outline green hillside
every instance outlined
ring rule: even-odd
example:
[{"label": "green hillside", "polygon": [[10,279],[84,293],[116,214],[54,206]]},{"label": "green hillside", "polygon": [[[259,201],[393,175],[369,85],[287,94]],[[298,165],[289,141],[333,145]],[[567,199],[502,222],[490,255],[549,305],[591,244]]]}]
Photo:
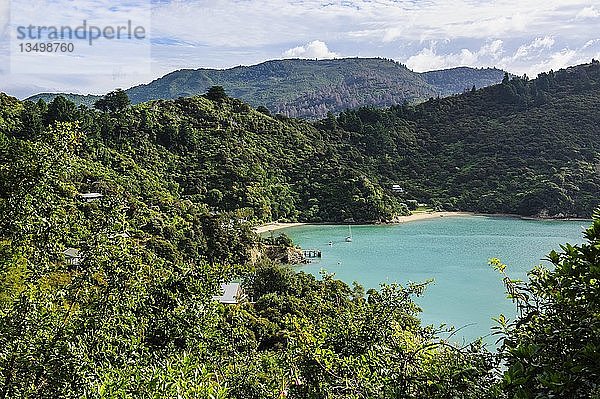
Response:
[{"label": "green hillside", "polygon": [[465,67],[456,68],[434,71],[425,72],[420,74],[425,81],[436,88],[441,96],[445,96],[462,93],[466,90],[470,90],[474,86],[477,88],[481,88],[494,85],[500,83],[503,76],[504,72],[495,68],[477,69]]},{"label": "green hillside", "polygon": [[[443,209],[558,217],[589,217],[599,203],[600,153],[597,122],[600,118],[598,107],[599,64],[590,64],[541,75],[536,81],[513,78],[498,85],[452,97],[431,100],[418,106],[395,106],[387,109],[359,108],[313,124],[283,117],[272,117],[256,111],[241,101],[229,98],[214,101],[201,97],[143,103],[117,114],[100,114],[96,111],[72,109],[69,119],[86,121],[80,128],[101,138],[107,146],[115,147],[122,140],[130,147],[142,147],[170,157],[157,159],[165,179],[178,187],[179,194],[209,205],[216,210],[247,209],[255,220],[356,221],[388,220],[403,212],[412,201],[424,202]],[[405,193],[392,192],[393,184],[401,185]],[[59,113],[68,106],[50,103]]]},{"label": "green hillside", "polygon": [[[64,97],[77,105],[83,105],[89,108],[93,108],[95,102],[103,96],[93,95],[85,95],[69,93],[61,93],[60,95]],[[30,97],[26,100],[36,102],[42,100],[46,102],[50,102],[60,94],[50,93],[41,93]]]},{"label": "green hillside", "polygon": [[[350,58],[331,60],[275,60],[252,66],[220,70],[210,69],[182,70],[171,73],[148,84],[134,87],[126,90],[133,103],[138,103],[159,99],[171,99],[200,95],[213,85],[223,86],[232,97],[239,98],[255,107],[266,106],[273,114],[280,113],[289,117],[316,118],[323,117],[330,111],[335,113],[360,106],[374,106],[381,107],[410,102],[420,102],[431,97],[444,96],[460,93],[475,86],[482,87],[501,82],[504,72],[496,69],[459,68],[420,74],[408,70],[404,65],[390,60],[375,58]],[[71,96],[70,99],[78,104],[90,105],[93,96]],[[30,98],[33,102],[41,98],[47,101],[52,98],[53,94],[41,94]]]},{"label": "green hillside", "polygon": [[[249,219],[256,221],[283,220],[306,220],[321,221],[353,219],[357,221],[388,220],[396,214],[406,212],[399,199],[373,181],[362,161],[352,159],[352,154],[343,150],[345,144],[333,142],[328,133],[320,131],[309,123],[283,118],[273,118],[258,112],[239,100],[230,98],[214,101],[201,97],[165,101],[161,100],[140,104],[116,114],[103,114],[93,110],[79,109],[64,99],[58,98],[48,105],[48,109],[33,103],[25,102],[26,111],[22,117],[41,121],[37,129],[56,120],[77,123],[89,143],[86,148],[107,147],[145,168],[152,167],[148,172],[173,187],[173,194],[208,206],[215,211],[243,210]],[[92,176],[89,180],[102,184],[100,177]]]},{"label": "green hillside", "polygon": [[425,202],[432,201],[446,209],[457,209],[496,213],[514,213],[525,215],[588,217],[600,203],[600,112],[596,106],[600,98],[600,64],[594,63],[540,75],[536,80],[514,78],[501,84],[459,96],[431,100],[416,107],[404,106],[383,110],[363,109],[342,113],[337,121],[338,129],[348,132],[348,141],[368,155],[381,183],[384,176],[391,182],[402,185],[409,194]]}]

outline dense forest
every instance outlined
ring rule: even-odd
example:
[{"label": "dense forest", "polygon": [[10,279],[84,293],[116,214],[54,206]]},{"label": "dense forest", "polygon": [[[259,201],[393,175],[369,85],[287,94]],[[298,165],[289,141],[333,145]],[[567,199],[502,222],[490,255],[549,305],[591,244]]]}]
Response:
[{"label": "dense forest", "polygon": [[[498,83],[502,80],[503,71],[490,68],[486,69],[460,68],[422,73],[413,72],[401,64],[391,60],[376,58],[349,58],[330,60],[304,60],[298,59],[269,61],[258,65],[238,67],[224,70],[204,69],[175,71],[148,84],[131,88],[126,91],[134,104],[160,99],[171,99],[200,95],[210,87],[216,85],[224,87],[231,96],[242,100],[255,107],[265,106],[272,111],[289,117],[322,118],[329,112],[337,113],[346,109],[362,106],[375,106],[380,107],[401,104],[406,101],[419,102],[431,97],[444,96],[460,93],[475,86],[479,88]],[[98,96],[66,95],[71,101],[91,107]],[[49,102],[56,98],[56,94],[40,94],[30,98],[33,102],[42,99]]]},{"label": "dense forest", "polygon": [[[35,103],[0,95],[0,398],[481,398],[600,397],[600,286],[600,214],[585,233],[588,243],[548,254],[554,269],[533,269],[527,282],[512,281],[509,268],[496,259],[491,261],[520,312],[518,320],[498,319],[499,352],[492,352],[479,341],[460,346],[439,338],[439,327],[421,325],[415,297],[424,294],[427,284],[383,285],[379,291],[349,286],[325,274],[320,280],[262,257],[263,242],[250,229],[256,223],[273,220],[339,221],[372,222],[390,220],[422,201],[441,208],[525,214],[590,216],[599,199],[598,98],[600,65],[595,63],[541,75],[537,80],[507,77],[500,85],[418,105],[356,109],[310,123],[255,109],[214,86],[204,96],[154,101],[131,106],[125,92],[114,92],[95,104],[97,109],[79,107],[62,97]],[[233,306],[212,300],[221,282],[241,279],[249,300]],[[392,184],[402,185],[403,192],[391,189]]]},{"label": "dense forest", "polygon": [[542,74],[535,80],[506,76],[502,84],[443,99],[432,99],[418,106],[399,106],[384,110],[365,108],[342,113],[330,126],[358,150],[384,185],[394,182],[404,186],[408,194],[424,202],[429,202],[448,210],[468,210],[492,213],[513,213],[529,216],[589,216],[600,203],[600,111],[597,105],[600,101],[600,62]]},{"label": "dense forest", "polygon": [[[178,194],[195,202],[205,204],[214,212],[244,210],[251,221],[283,220],[316,222],[353,220],[357,222],[387,221],[405,213],[417,203],[426,203],[436,209],[515,214],[546,217],[589,217],[600,204],[599,108],[600,64],[594,63],[542,75],[534,80],[506,77],[502,84],[446,98],[435,98],[416,106],[407,104],[386,109],[366,108],[345,111],[314,123],[287,118],[261,107],[256,110],[239,100],[228,97],[226,93],[173,100],[159,100],[128,107],[103,108],[105,113],[78,107],[60,97],[49,104],[25,102],[14,106],[24,109],[19,118],[41,119],[34,127],[26,121],[13,122],[28,130],[39,129],[23,135],[37,135],[46,124],[56,121],[75,123],[94,149],[101,145],[119,153],[174,186]],[[391,190],[394,185],[400,186],[401,190]]]}]

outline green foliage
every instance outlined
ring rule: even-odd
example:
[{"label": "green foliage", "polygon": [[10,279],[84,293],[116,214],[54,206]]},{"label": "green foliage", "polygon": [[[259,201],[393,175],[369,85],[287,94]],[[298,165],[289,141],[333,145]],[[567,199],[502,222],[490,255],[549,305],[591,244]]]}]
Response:
[{"label": "green foliage", "polygon": [[[597,97],[600,69],[596,63],[529,79],[513,78],[501,85],[414,107],[406,105],[384,110],[361,108],[313,124],[255,111],[241,101],[223,95],[151,102],[106,112],[80,108],[60,96],[49,104],[22,102],[0,94],[0,398],[107,398],[111,397],[256,398],[444,398],[561,397],[593,397],[598,395],[599,309],[598,287],[600,220],[586,232],[589,243],[580,247],[567,246],[549,256],[556,270],[534,269],[527,284],[505,278],[511,296],[523,314],[514,324],[499,316],[507,367],[500,385],[498,358],[477,342],[460,347],[440,339],[434,327],[421,325],[414,298],[423,294],[426,284],[384,286],[366,293],[358,284],[352,288],[328,275],[317,278],[268,261],[257,262],[258,237],[249,229],[253,223],[276,220],[383,222],[421,203],[467,210],[519,212],[526,214],[589,214],[598,201]],[[225,306],[212,299],[222,282],[242,279],[248,300]],[[83,193],[101,193],[102,198],[86,202]],[[492,263],[503,274],[506,266],[492,259]],[[274,243],[292,245],[284,236]]]},{"label": "green foliage", "polygon": [[132,103],[124,90],[120,89],[115,90],[107,94],[102,98],[98,100],[94,103],[94,108],[106,112],[114,112],[121,111],[128,107]]},{"label": "green foliage", "polygon": [[[59,97],[46,108],[42,104],[22,103],[2,96],[0,130],[0,282],[0,397],[54,398],[59,397],[278,397],[283,385],[292,385],[293,349],[277,344],[287,332],[288,322],[263,316],[250,304],[226,308],[211,300],[221,282],[245,276],[251,282],[250,261],[256,237],[250,230],[248,220],[279,215],[292,218],[299,212],[283,167],[295,155],[283,145],[287,140],[306,141],[305,136],[319,137],[315,128],[292,121],[283,123],[246,108],[238,100],[226,99],[218,106],[203,98],[146,104],[110,114],[81,109]],[[312,289],[322,284],[304,275],[299,291],[308,294],[295,300],[313,302]],[[79,194],[99,191],[104,197],[91,202],[84,201]],[[64,250],[75,247],[81,256],[76,263],[66,257]],[[319,288],[323,301],[329,300],[328,288]],[[240,152],[240,141],[248,145]],[[266,295],[275,295],[270,286]]]},{"label": "green foliage", "polygon": [[212,101],[219,102],[225,101],[224,100],[228,97],[225,90],[222,86],[213,86],[208,89],[208,90],[206,94],[206,98]]},{"label": "green foliage", "polygon": [[25,280],[27,276],[27,261],[22,255],[14,252],[12,247],[8,241],[0,242],[0,307],[4,308],[12,305],[19,297],[25,288]]},{"label": "green foliage", "polygon": [[69,93],[62,93],[58,94],[54,93],[41,93],[30,97],[26,100],[37,103],[41,101],[46,103],[50,103],[59,95],[64,97],[68,100],[74,103],[79,106],[83,105],[89,108],[93,108],[95,102],[102,98],[102,96],[96,95],[85,95]]},{"label": "green foliage", "polygon": [[264,114],[268,116],[271,116],[271,112],[270,111],[267,107],[263,106],[259,106],[255,109],[259,112]]},{"label": "green foliage", "polygon": [[556,217],[589,217],[600,204],[600,151],[597,120],[600,116],[596,105],[600,83],[600,65],[588,64],[542,75],[535,80],[520,78],[507,79],[503,84],[453,97],[432,100],[415,107],[406,105],[384,110],[365,108],[341,113],[337,119],[339,137],[368,159],[368,163],[383,187],[398,183],[406,190],[405,199],[428,203],[439,203],[449,210],[465,210],[490,213],[514,213],[527,216]]},{"label": "green foliage", "polygon": [[397,285],[383,286],[380,291],[371,290],[365,297],[362,288],[358,286],[353,289],[325,274],[321,281],[315,281],[313,277],[271,264],[259,266],[246,287],[256,300],[255,308],[259,316],[268,318],[274,328],[260,347],[286,348],[288,356],[284,361],[290,377],[284,378],[284,387],[289,397],[317,398],[394,397],[426,398],[459,395],[464,398],[486,397],[484,391],[492,395],[494,358],[476,345],[460,348],[436,339],[434,331],[429,327],[421,327],[417,318],[419,310],[411,298],[422,294],[425,285],[415,285],[405,288]]},{"label": "green foliage", "polygon": [[275,237],[267,237],[262,240],[265,245],[273,245],[280,246],[288,248],[290,247],[294,247],[294,244],[292,240],[287,234],[283,233],[282,233]]},{"label": "green foliage", "polygon": [[[600,396],[600,320],[598,311],[600,307],[600,223],[599,214],[593,225],[584,232],[588,242],[580,246],[564,245],[560,253],[552,251],[547,258],[554,268],[550,270],[539,267],[530,272],[529,281],[525,283],[505,278],[509,294],[517,304],[521,316],[514,322],[510,324],[501,317],[502,351],[508,368],[504,373],[503,388],[510,397],[521,398],[555,397],[568,398],[595,398]],[[496,262],[500,271],[504,273],[505,266]]]},{"label": "green foliage", "polygon": [[71,102],[62,96],[57,96],[48,106],[45,120],[47,124],[51,124],[57,122],[73,122],[77,120],[80,115],[77,108],[75,104]]}]

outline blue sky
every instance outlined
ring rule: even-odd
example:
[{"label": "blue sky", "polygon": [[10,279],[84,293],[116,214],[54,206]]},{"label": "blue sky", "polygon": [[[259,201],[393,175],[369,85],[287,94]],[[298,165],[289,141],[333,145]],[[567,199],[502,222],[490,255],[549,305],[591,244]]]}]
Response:
[{"label": "blue sky", "polygon": [[[285,58],[384,57],[394,59],[417,71],[422,71],[460,66],[486,67],[493,66],[534,77],[540,72],[589,61],[593,58],[600,58],[600,1],[580,0],[503,0],[489,1],[467,0],[328,0],[151,0],[151,18],[144,22],[151,36],[151,56],[145,57],[142,51],[136,60],[130,47],[122,47],[83,56],[90,63],[110,66],[116,60],[126,60],[130,64],[150,63],[149,71],[122,73],[64,73],[71,64],[63,57],[47,68],[49,73],[24,74],[17,70],[8,71],[8,41],[5,37],[0,46],[0,90],[21,97],[42,91],[60,91],[101,94],[117,87],[125,87],[148,82],[174,70],[185,68],[224,68],[258,63],[270,59]],[[60,19],[72,9],[93,14],[93,18],[108,21],[119,12],[112,6],[128,7],[127,15],[136,15],[135,8],[150,5],[149,0],[112,1],[108,0],[26,0],[29,5],[51,2],[57,13],[46,17]],[[10,10],[5,0],[0,0],[0,31],[10,34],[12,28],[8,27]]]}]

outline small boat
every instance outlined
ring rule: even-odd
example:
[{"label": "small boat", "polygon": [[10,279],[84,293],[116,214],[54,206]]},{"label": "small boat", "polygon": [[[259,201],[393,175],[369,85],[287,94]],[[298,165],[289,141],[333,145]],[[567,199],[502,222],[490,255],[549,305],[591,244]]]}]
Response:
[{"label": "small boat", "polygon": [[351,225],[349,225],[349,234],[346,238],[346,242],[352,242],[353,240],[351,228]]},{"label": "small boat", "polygon": [[327,244],[330,246],[334,245],[333,244],[333,242],[331,241]]}]

